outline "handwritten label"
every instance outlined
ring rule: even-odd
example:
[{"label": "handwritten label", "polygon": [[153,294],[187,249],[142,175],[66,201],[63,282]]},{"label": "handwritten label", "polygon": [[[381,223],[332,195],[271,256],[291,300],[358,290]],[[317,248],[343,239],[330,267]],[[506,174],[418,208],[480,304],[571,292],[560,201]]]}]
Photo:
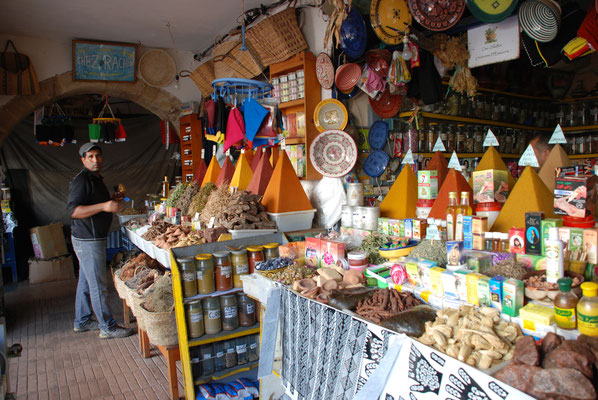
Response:
[{"label": "handwritten label", "polygon": [[411,149],[409,149],[402,162],[402,165],[411,164],[415,164],[413,157],[413,155]]},{"label": "handwritten label", "polygon": [[208,223],[208,228],[213,228],[215,221],[215,217],[211,217]]},{"label": "handwritten label", "polygon": [[483,147],[488,147],[492,146],[497,147],[499,146],[499,142],[494,134],[491,129],[488,129],[488,131],[483,143]]},{"label": "handwritten label", "polygon": [[557,126],[554,131],[549,141],[549,144],[567,144],[567,141],[564,135],[564,133],[559,123]]},{"label": "handwritten label", "polygon": [[455,151],[454,151],[449,162],[448,167],[449,169],[453,169],[458,171],[462,171],[462,169],[457,155]]},{"label": "handwritten label", "polygon": [[440,151],[442,152],[446,152],[446,149],[440,137],[440,136],[438,137],[433,149],[433,152]]},{"label": "handwritten label", "polygon": [[520,166],[529,166],[537,168],[539,168],[539,164],[537,158],[533,149],[532,145],[530,144],[525,151],[521,157],[518,164]]}]

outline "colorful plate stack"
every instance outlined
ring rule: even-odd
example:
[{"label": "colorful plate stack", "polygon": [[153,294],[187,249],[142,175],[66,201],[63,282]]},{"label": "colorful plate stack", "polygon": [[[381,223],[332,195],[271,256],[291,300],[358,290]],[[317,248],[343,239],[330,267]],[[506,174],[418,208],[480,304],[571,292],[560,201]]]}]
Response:
[{"label": "colorful plate stack", "polygon": [[377,177],[381,175],[388,165],[390,158],[387,153],[383,149],[386,144],[388,138],[389,126],[385,121],[376,121],[370,128],[368,136],[368,140],[370,147],[374,150],[366,159],[364,163],[363,169],[366,174],[371,177]]},{"label": "colorful plate stack", "polygon": [[557,35],[561,21],[561,10],[560,5],[553,0],[528,0],[520,6],[518,17],[520,24],[525,33],[531,38],[539,42],[551,42]]}]

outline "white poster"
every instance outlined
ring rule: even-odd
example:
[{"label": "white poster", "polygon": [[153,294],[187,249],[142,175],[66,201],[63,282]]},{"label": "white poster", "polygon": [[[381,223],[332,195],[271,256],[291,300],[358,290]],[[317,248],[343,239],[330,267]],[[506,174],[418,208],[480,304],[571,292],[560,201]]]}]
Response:
[{"label": "white poster", "polygon": [[501,22],[497,23],[486,24],[472,29],[468,31],[468,48],[470,53],[470,57],[468,65],[471,68],[518,58],[520,53],[519,32],[519,27],[518,16],[514,15]]},{"label": "white poster", "polygon": [[497,380],[482,372],[414,340],[406,338],[400,351],[399,356],[390,374],[380,400],[390,400],[463,399],[498,400],[532,400],[532,397]]}]

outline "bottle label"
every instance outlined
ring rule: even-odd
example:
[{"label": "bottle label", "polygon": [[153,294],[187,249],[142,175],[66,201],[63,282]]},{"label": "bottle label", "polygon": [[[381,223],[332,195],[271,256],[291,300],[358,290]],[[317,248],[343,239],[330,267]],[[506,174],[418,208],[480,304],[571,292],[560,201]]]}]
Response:
[{"label": "bottle label", "polygon": [[217,358],[221,358],[224,357],[224,352],[217,352],[216,355]]},{"label": "bottle label", "polygon": [[230,347],[232,348],[228,348],[226,352],[228,353],[226,354],[230,354],[235,353],[236,350],[235,347]]},{"label": "bottle label", "polygon": [[251,348],[249,349],[256,349],[257,347],[257,343],[253,342],[255,343],[251,343],[249,347]]},{"label": "bottle label", "polygon": [[200,313],[193,313],[190,315],[190,319],[191,323],[198,323],[202,321],[203,319],[203,315]]},{"label": "bottle label", "polygon": [[253,314],[255,311],[255,305],[253,303],[249,303],[248,305],[247,303],[247,314]]},{"label": "bottle label", "polygon": [[230,266],[222,266],[220,269],[220,274],[225,277],[228,278],[232,275],[232,267]]},{"label": "bottle label", "polygon": [[196,273],[196,279],[199,280],[203,280],[203,272],[202,270],[198,270]]},{"label": "bottle label", "polygon": [[578,312],[577,317],[578,315],[578,328],[582,334],[585,334],[589,336],[598,336],[598,316],[589,316]]},{"label": "bottle label", "polygon": [[208,319],[220,319],[221,317],[221,315],[220,310],[213,310],[208,312]]},{"label": "bottle label", "polygon": [[[463,214],[457,214],[455,229],[455,240],[463,240]],[[447,225],[447,230],[448,228],[448,223]]]},{"label": "bottle label", "polygon": [[248,264],[242,264],[236,266],[236,274],[239,275],[248,274],[249,272],[249,268]]},{"label": "bottle label", "polygon": [[228,319],[229,318],[233,318],[237,316],[237,307],[233,306],[234,307],[224,307],[224,318]]},{"label": "bottle label", "polygon": [[572,329],[576,327],[576,315],[575,308],[569,308],[565,309],[561,308],[555,306],[555,319],[558,326],[564,328],[568,329]]},{"label": "bottle label", "polygon": [[196,279],[196,275],[194,273],[190,272],[185,272],[181,275],[183,276],[183,280],[188,282],[189,281],[193,281]]},{"label": "bottle label", "polygon": [[245,353],[247,349],[246,346],[247,345],[237,345],[236,348],[236,352],[239,353]]},{"label": "bottle label", "polygon": [[211,355],[212,354],[208,353],[203,355],[203,359],[206,360],[211,358]]},{"label": "bottle label", "polygon": [[453,215],[451,214],[447,214],[446,220],[447,222],[447,239],[450,240],[454,240],[454,226]]}]

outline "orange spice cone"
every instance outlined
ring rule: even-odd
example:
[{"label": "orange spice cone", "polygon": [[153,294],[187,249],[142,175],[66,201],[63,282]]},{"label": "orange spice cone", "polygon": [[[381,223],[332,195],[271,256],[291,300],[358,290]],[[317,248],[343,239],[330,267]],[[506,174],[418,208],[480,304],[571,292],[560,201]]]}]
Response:
[{"label": "orange spice cone", "polygon": [[442,187],[442,185],[448,173],[448,162],[442,152],[436,151],[424,170],[432,171],[435,170],[438,172],[438,187]]},{"label": "orange spice cone", "polygon": [[[279,155],[278,160],[261,202],[266,208],[268,212],[275,213],[310,210],[314,209],[313,208],[285,151],[281,151]],[[275,149],[273,153],[279,153]]]},{"label": "orange spice cone", "polygon": [[209,182],[216,184],[217,179],[221,170],[221,168],[216,158],[216,156],[213,156],[208,167],[203,180],[202,181],[202,186]]},{"label": "orange spice cone", "polygon": [[472,188],[463,176],[461,172],[454,169],[450,169],[442,186],[439,191],[436,199],[428,217],[431,218],[446,219],[446,212],[449,202],[449,192],[458,192],[458,199],[461,195],[461,192],[468,191],[469,195],[470,204],[473,204],[473,192]]},{"label": "orange spice cone", "polygon": [[235,170],[230,183],[230,188],[237,188],[237,190],[246,190],[252,178],[253,174],[249,163],[246,157],[246,153],[241,153],[236,165]]},{"label": "orange spice cone", "polygon": [[234,166],[231,161],[229,156],[226,156],[225,161],[215,183],[217,185],[215,186],[219,186],[224,182],[228,182],[230,185],[230,182],[234,173]]}]

